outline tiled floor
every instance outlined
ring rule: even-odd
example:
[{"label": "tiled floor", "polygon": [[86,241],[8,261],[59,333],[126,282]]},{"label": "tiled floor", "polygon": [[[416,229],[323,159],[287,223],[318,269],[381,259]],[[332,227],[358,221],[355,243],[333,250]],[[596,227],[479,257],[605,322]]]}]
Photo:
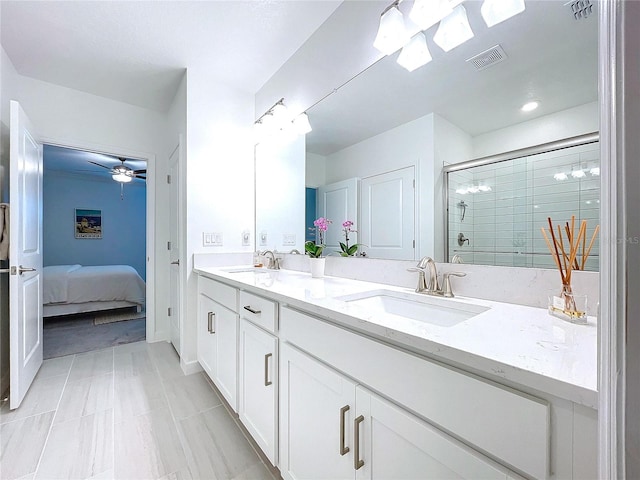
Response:
[{"label": "tiled floor", "polygon": [[274,479],[272,475],[251,446],[202,373],[183,376],[177,355],[170,344],[137,342],[98,351],[46,360],[20,408],[11,412],[5,404],[0,412],[0,476],[3,480],[16,479],[125,479],[129,480],[148,479],[177,480],[200,479]]}]

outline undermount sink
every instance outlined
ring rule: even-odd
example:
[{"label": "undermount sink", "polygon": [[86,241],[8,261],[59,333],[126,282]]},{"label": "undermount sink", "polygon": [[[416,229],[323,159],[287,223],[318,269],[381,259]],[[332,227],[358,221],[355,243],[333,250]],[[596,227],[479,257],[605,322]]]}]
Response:
[{"label": "undermount sink", "polygon": [[337,299],[365,309],[372,313],[379,312],[411,319],[430,324],[445,327],[453,326],[489,310],[489,307],[458,301],[452,299],[387,290],[382,289],[338,297]]},{"label": "undermount sink", "polygon": [[267,271],[267,269],[260,267],[247,266],[245,267],[242,266],[240,267],[221,268],[221,270],[227,273],[243,273],[256,272]]}]

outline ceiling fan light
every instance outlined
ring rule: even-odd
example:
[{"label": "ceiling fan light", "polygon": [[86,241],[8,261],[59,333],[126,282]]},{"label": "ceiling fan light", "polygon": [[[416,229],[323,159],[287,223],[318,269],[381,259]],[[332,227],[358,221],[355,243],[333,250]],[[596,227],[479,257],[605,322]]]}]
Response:
[{"label": "ceiling fan light", "polygon": [[123,183],[127,183],[131,182],[133,177],[126,174],[122,172],[118,172],[120,173],[115,173],[112,175],[112,179],[118,182]]},{"label": "ceiling fan light", "polygon": [[524,0],[485,0],[481,8],[481,13],[484,20],[488,27],[491,27],[520,13],[525,10],[525,4]]},{"label": "ceiling fan light", "polygon": [[404,46],[396,62],[410,72],[430,62],[432,58],[427,46],[426,39],[423,33],[419,31],[406,46]]},{"label": "ceiling fan light", "polygon": [[409,35],[406,30],[404,22],[403,15],[395,4],[381,15],[379,29],[373,44],[374,47],[386,55],[390,55],[408,43],[410,39]]},{"label": "ceiling fan light", "polygon": [[418,26],[422,30],[426,30],[451,13],[456,6],[460,4],[464,0],[415,0],[414,4],[409,14],[410,20]]},{"label": "ceiling fan light", "polygon": [[433,38],[434,42],[447,52],[467,41],[474,36],[469,23],[464,5],[458,5],[450,14],[441,21],[437,30]]},{"label": "ceiling fan light", "polygon": [[296,132],[301,135],[311,132],[312,130],[307,113],[305,111],[299,115],[293,120],[293,125]]}]

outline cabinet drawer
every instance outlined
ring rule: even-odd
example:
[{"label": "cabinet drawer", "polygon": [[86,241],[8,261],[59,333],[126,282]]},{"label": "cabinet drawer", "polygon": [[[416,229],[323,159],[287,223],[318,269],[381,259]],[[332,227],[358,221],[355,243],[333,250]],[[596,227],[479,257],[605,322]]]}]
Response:
[{"label": "cabinet drawer", "polygon": [[269,331],[275,333],[277,328],[278,306],[277,302],[249,293],[245,291],[240,291],[240,316]]},{"label": "cabinet drawer", "polygon": [[238,290],[235,288],[211,279],[199,275],[198,280],[198,289],[199,293],[203,294],[232,311],[237,313]]},{"label": "cabinet drawer", "polygon": [[507,464],[535,478],[547,479],[550,473],[550,408],[548,402],[398,349],[357,334],[283,306],[280,321],[280,338],[295,345],[374,390],[382,392],[395,402],[411,410],[435,425]]}]

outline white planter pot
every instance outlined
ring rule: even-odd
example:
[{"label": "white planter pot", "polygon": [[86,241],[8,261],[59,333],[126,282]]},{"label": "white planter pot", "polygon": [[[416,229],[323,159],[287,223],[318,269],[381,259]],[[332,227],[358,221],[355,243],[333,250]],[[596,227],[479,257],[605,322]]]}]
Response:
[{"label": "white planter pot", "polygon": [[326,258],[323,257],[319,258],[309,258],[310,262],[310,266],[311,274],[312,278],[320,278],[324,277],[325,263]]}]

